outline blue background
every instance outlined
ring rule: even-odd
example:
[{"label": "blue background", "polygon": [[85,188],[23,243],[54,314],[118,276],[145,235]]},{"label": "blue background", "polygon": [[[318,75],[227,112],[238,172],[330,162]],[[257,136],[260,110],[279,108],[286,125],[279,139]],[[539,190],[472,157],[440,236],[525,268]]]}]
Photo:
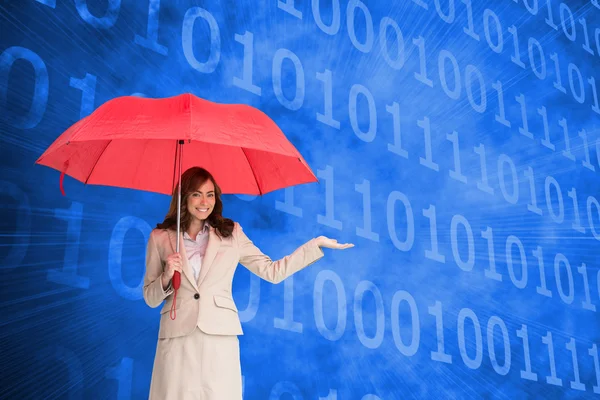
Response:
[{"label": "blue background", "polygon": [[85,185],[67,176],[64,198],[59,191],[59,172],[33,163],[64,130],[108,100],[123,95],[162,97],[188,92],[214,101],[251,104],[271,115],[306,159],[321,181],[259,196],[224,195],[224,215],[240,222],[254,243],[276,260],[311,238],[323,234],[357,246],[344,251],[325,250],[325,258],[278,285],[270,285],[238,267],[234,281],[234,295],[246,335],[240,337],[245,399],[464,399],[595,398],[600,394],[599,337],[600,280],[599,135],[600,7],[592,1],[522,0],[489,1],[407,0],[398,2],[316,1],[219,2],[140,0],[11,0],[0,3],[0,186],[1,334],[1,398],[147,399],[158,329],[158,309],[149,309],[141,298],[145,244],[151,229],[165,217],[169,197],[124,189]]}]

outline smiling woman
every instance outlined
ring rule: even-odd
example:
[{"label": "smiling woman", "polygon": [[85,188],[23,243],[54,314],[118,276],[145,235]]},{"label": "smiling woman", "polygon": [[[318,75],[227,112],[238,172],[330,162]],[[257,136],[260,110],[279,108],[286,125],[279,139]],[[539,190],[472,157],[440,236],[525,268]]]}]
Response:
[{"label": "smiling woman", "polygon": [[[299,247],[291,254],[277,261],[273,261],[251,242],[238,223],[222,216],[223,204],[220,198],[222,191],[212,175],[204,168],[194,167],[184,172],[181,179],[180,238],[180,253],[175,252],[179,187],[175,188],[169,210],[165,218],[150,235],[146,255],[146,269],[143,292],[146,303],[154,309],[166,301],[160,312],[160,326],[150,390],[150,399],[190,399],[239,400],[243,397],[238,335],[243,334],[237,308],[232,295],[233,276],[239,263],[261,278],[273,283],[279,282],[323,257],[322,247],[337,249],[348,249],[353,244],[341,244],[324,236],[313,238]],[[180,295],[175,303],[172,281],[175,271],[181,272]],[[177,311],[178,318],[170,318],[169,310]]]}]

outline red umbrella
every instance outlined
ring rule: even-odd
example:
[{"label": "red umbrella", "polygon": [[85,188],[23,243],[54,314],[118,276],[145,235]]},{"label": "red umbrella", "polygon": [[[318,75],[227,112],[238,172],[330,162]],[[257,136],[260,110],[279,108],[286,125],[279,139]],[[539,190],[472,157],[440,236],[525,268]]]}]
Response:
[{"label": "red umbrella", "polygon": [[[180,180],[182,171],[197,165],[209,170],[218,182],[224,194],[261,194],[302,183],[317,182],[316,177],[295,147],[290,143],[274,121],[258,109],[244,104],[221,104],[205,100],[187,93],[178,96],[156,99],[128,96],[112,99],[96,109],[92,114],[75,123],[52,143],[36,162],[61,171],[60,183],[63,194],[62,182],[65,174],[87,184],[102,185],[136,189],[170,195]],[[177,271],[172,281],[176,291],[179,286],[180,276]],[[180,216],[178,212],[176,252],[179,252],[179,226]]]}]

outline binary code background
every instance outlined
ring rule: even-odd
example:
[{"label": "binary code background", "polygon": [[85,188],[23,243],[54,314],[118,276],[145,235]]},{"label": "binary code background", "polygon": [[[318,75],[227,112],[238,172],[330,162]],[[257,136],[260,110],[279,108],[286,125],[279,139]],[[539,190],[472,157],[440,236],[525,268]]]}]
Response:
[{"label": "binary code background", "polygon": [[142,0],[5,0],[0,3],[0,186],[1,327],[2,398],[147,399],[158,328],[159,310],[146,307],[141,292],[146,241],[152,228],[164,218],[170,198],[162,195],[83,184],[67,177],[64,197],[59,190],[59,172],[33,163],[66,128],[114,96],[165,97],[187,92],[218,102],[251,104],[270,114],[309,163],[321,181],[262,196],[225,195],[225,215],[241,223],[250,238],[273,259],[284,256],[308,239],[321,234],[357,244],[344,252],[326,251],[325,258],[277,286],[268,284],[239,266],[234,281],[234,296],[246,335],[240,337],[245,399],[315,400],[600,398],[600,135],[600,5],[595,1],[523,0],[407,0],[391,2],[350,0],[178,1]]}]

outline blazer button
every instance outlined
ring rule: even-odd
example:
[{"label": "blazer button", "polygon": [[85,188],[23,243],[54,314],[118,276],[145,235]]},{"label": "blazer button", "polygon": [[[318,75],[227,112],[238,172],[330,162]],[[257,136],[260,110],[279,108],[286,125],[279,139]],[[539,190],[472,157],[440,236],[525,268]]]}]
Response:
[{"label": "blazer button", "polygon": [[196,293],[195,295],[194,293],[194,298],[196,299],[200,299],[198,298],[200,297],[198,293]]}]

